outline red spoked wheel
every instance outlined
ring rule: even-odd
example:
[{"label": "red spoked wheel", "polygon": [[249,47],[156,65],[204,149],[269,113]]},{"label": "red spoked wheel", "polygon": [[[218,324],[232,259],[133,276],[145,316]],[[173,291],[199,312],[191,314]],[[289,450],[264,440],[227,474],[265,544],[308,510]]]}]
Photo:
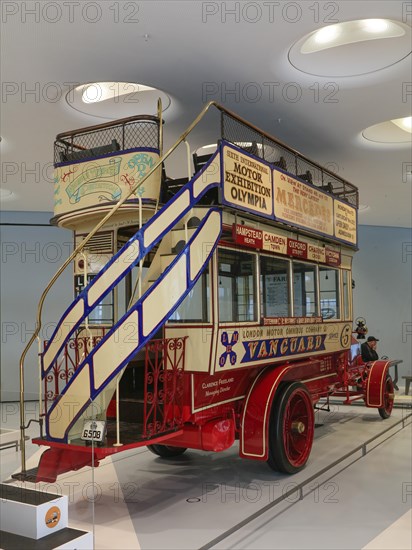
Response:
[{"label": "red spoked wheel", "polygon": [[290,474],[298,472],[305,466],[311,451],[314,434],[314,411],[311,397],[305,385],[297,382],[280,385],[278,393],[272,406],[269,428],[269,457],[267,462],[272,469]]},{"label": "red spoked wheel", "polygon": [[147,446],[148,450],[155,454],[155,455],[159,456],[163,458],[170,458],[182,455],[187,449],[182,447],[175,447],[164,445],[155,444]]},{"label": "red spoked wheel", "polygon": [[390,417],[392,412],[394,401],[394,385],[391,376],[387,376],[383,392],[383,407],[378,409],[378,411],[382,419],[386,419]]}]

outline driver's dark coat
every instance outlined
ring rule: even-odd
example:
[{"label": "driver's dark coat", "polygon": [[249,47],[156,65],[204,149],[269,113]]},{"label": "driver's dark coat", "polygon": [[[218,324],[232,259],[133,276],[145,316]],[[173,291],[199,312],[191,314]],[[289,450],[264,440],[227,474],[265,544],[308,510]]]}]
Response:
[{"label": "driver's dark coat", "polygon": [[375,361],[379,359],[379,357],[376,351],[369,346],[367,342],[364,342],[361,346],[361,350],[362,360],[365,362]]}]

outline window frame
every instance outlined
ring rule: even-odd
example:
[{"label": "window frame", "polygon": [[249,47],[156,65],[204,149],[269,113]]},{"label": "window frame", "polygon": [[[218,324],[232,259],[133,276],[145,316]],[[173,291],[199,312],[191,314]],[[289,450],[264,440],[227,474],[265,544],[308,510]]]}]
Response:
[{"label": "window frame", "polygon": [[[170,327],[174,325],[177,326],[201,326],[210,325],[212,322],[212,306],[213,308],[212,299],[212,276],[211,262],[209,262],[208,267],[203,272],[194,286],[192,290],[200,283],[202,284],[201,292],[202,296],[202,313],[206,313],[206,320],[180,319],[173,319],[171,316],[167,321],[166,326]],[[177,312],[182,305],[189,297],[190,291],[175,310],[173,314]],[[207,296],[208,292],[208,286],[209,288],[209,296]]]},{"label": "window frame", "polygon": [[[267,251],[258,254],[258,266],[259,270],[258,287],[259,300],[260,312],[260,319],[267,318],[285,318],[292,317],[293,304],[291,298],[293,296],[291,292],[291,287],[290,283],[292,274],[292,261],[289,257],[267,253]],[[261,276],[262,278],[261,265],[261,258],[269,258],[283,261],[287,263],[287,277],[288,297],[289,301],[288,306],[288,315],[280,316],[265,316],[263,310],[262,297]]]},{"label": "window frame", "polygon": [[[235,247],[229,246],[221,242],[216,249],[216,274],[217,292],[216,296],[217,302],[217,312],[219,325],[256,325],[260,323],[261,316],[260,299],[259,290],[260,292],[260,275],[259,254],[251,249]],[[219,284],[220,274],[219,251],[227,251],[236,254],[245,254],[249,255],[253,258],[254,270],[254,274],[252,274],[253,282],[254,315],[254,319],[246,321],[237,320],[225,321],[221,321],[221,315],[219,295]],[[235,306],[233,303],[232,310]]]},{"label": "window frame", "polygon": [[[213,311],[216,311],[219,326],[258,325],[262,324],[264,308],[262,300],[263,285],[261,267],[261,258],[267,258],[286,262],[287,268],[289,303],[289,312],[287,316],[266,317],[270,318],[302,317],[311,318],[321,318],[324,323],[351,321],[353,313],[352,292],[351,284],[352,278],[352,270],[341,266],[332,266],[325,263],[319,263],[283,255],[270,253],[266,251],[234,246],[223,242],[218,245],[214,255],[216,264],[214,268],[211,261],[209,267],[209,297],[207,301],[207,284],[202,291],[206,293],[206,300],[203,304],[209,312],[209,317],[208,321],[184,320],[169,320],[167,325],[182,326],[199,326],[211,324],[214,315]],[[253,301],[254,319],[245,321],[239,320],[222,321],[219,296],[220,262],[219,256],[221,252],[230,253],[234,256],[241,254],[247,255],[252,259]],[[310,271],[314,273],[315,297],[314,302],[316,313],[308,315],[296,315],[295,301],[296,295],[294,287],[294,265],[310,266]],[[321,314],[321,291],[320,278],[321,268],[328,269],[337,273],[337,285],[336,289],[339,294],[339,317],[324,319]],[[344,276],[343,272],[347,273],[348,287],[348,317],[345,312],[344,283]],[[239,301],[232,302],[232,318],[237,308],[237,318],[239,314]],[[216,284],[216,299],[213,288]],[[236,274],[231,278],[236,280]],[[217,301],[215,306],[213,300]]]},{"label": "window frame", "polygon": [[[319,284],[319,264],[313,262],[296,259],[292,259],[292,271],[291,275],[290,282],[292,289],[291,299],[292,305],[291,309],[292,313],[292,317],[302,317],[309,318],[320,317],[320,307]],[[315,313],[311,315],[296,315],[295,310],[295,302],[294,279],[294,264],[302,264],[312,266],[315,268],[314,278],[315,290],[315,298],[314,302],[316,309]]]},{"label": "window frame", "polygon": [[[322,322],[334,322],[343,320],[342,309],[342,294],[343,290],[342,275],[342,267],[336,267],[326,264],[319,264],[317,265],[319,276],[319,313],[322,318]],[[320,277],[321,268],[327,269],[336,273],[337,273],[337,279],[336,290],[338,294],[336,302],[339,308],[339,316],[334,317],[329,319],[323,318],[322,314],[321,299],[321,291],[322,293]]]},{"label": "window frame", "polygon": [[[342,289],[341,296],[342,301],[341,312],[342,312],[341,319],[345,321],[353,321],[353,304],[352,281],[352,270],[345,268],[340,268],[341,278],[341,291]],[[344,273],[347,273],[347,278],[348,278],[347,282],[348,298],[348,316],[346,316],[345,299],[345,288]]]}]

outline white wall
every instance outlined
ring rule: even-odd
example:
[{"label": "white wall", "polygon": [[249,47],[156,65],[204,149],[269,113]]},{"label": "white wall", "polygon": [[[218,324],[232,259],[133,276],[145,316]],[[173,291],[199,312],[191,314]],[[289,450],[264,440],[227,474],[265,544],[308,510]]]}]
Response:
[{"label": "white wall", "polygon": [[[19,361],[21,353],[34,330],[38,300],[47,284],[72,249],[72,235],[70,231],[38,224],[48,224],[51,215],[47,213],[31,212],[3,212],[0,219],[1,247],[1,400],[18,400],[19,390]],[[403,359],[400,375],[411,372],[412,312],[411,296],[412,236],[409,229],[359,226],[359,252],[355,255],[353,273],[356,286],[354,290],[354,318],[360,316],[366,319],[370,334],[380,339],[378,350],[379,354]],[[72,300],[73,290],[71,267],[68,267],[45,303],[44,327],[41,333],[42,339],[48,339],[55,324]],[[36,346],[26,359],[26,398],[34,398],[38,387]]]},{"label": "white wall", "polygon": [[[1,251],[0,264],[1,306],[1,361],[0,366],[1,380],[1,400],[15,400],[19,398],[19,358],[35,329],[37,306],[41,294],[54,274],[73,249],[72,232],[47,225],[51,217],[50,213],[30,212],[2,212],[0,220]],[[43,340],[48,338],[51,334],[56,322],[72,300],[73,284],[70,266],[65,271],[45,302],[43,322],[43,327],[40,334]],[[38,375],[37,342],[25,360],[25,387],[27,399],[36,399],[38,394]]]},{"label": "white wall", "polygon": [[353,277],[355,281],[354,298],[354,317],[364,317],[369,331],[367,335],[372,335],[379,339],[377,351],[379,356],[384,355],[394,359],[403,359],[403,364],[399,366],[400,375],[411,374],[412,328],[412,305],[411,301],[412,279],[412,234],[410,229],[372,226],[359,226],[359,252],[355,255],[353,267]]}]

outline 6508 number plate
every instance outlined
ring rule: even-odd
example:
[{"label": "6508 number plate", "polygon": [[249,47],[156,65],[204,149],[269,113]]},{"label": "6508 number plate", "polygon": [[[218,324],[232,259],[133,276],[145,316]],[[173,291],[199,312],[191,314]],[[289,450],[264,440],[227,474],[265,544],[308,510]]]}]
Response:
[{"label": "6508 number plate", "polygon": [[106,421],[98,421],[92,420],[90,421],[85,421],[83,427],[81,437],[82,440],[89,441],[102,442],[105,436],[106,428]]}]

